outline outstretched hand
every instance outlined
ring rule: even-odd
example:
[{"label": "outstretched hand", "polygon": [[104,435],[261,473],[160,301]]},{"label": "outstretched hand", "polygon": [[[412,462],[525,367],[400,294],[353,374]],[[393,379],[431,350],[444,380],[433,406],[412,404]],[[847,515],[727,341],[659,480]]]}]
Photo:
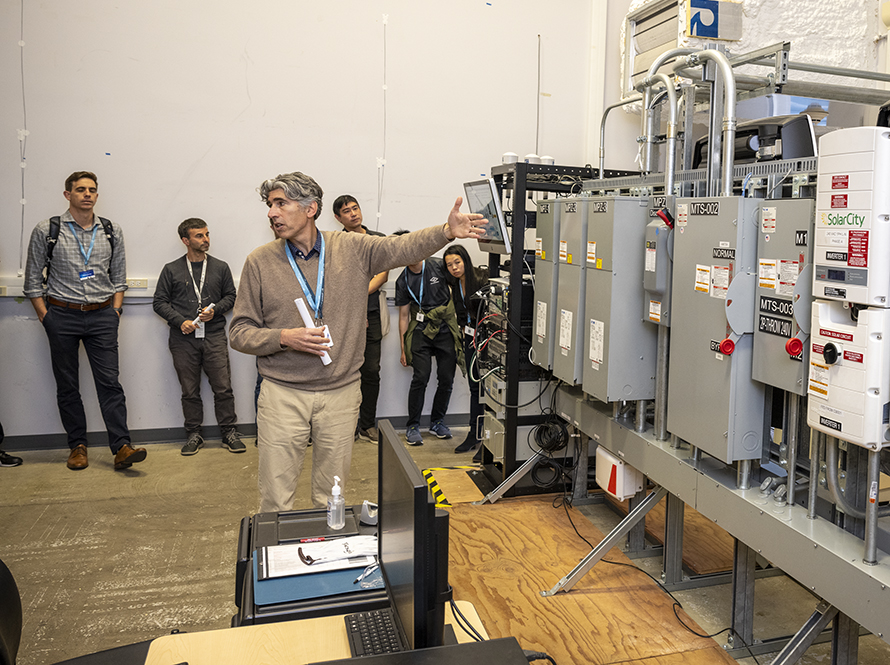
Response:
[{"label": "outstretched hand", "polygon": [[483,235],[483,227],[488,223],[483,215],[474,213],[463,213],[459,211],[463,201],[462,197],[457,197],[455,203],[448,216],[447,223],[447,231],[455,238],[478,238]]}]

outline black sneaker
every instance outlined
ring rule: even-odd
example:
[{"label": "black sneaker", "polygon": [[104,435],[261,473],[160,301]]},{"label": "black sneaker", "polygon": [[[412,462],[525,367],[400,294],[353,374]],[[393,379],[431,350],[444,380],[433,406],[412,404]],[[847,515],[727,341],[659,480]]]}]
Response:
[{"label": "black sneaker", "polygon": [[22,458],[10,455],[0,450],[0,467],[13,467],[17,466],[22,465],[23,462]]},{"label": "black sneaker", "polygon": [[201,435],[197,433],[192,433],[189,437],[186,444],[181,449],[181,455],[186,456],[190,456],[196,454],[200,448],[204,447],[204,441]]},{"label": "black sneaker", "polygon": [[223,435],[222,443],[231,453],[241,453],[246,452],[246,448],[240,438],[240,434],[237,430],[231,429]]}]

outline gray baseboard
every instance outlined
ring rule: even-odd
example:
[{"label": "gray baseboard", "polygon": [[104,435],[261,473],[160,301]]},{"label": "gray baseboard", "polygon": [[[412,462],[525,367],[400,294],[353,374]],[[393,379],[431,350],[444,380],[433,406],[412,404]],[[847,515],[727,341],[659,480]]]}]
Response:
[{"label": "gray baseboard", "polygon": [[[56,434],[7,436],[3,441],[2,449],[8,452],[23,451],[68,449],[67,436],[63,433]],[[162,443],[181,443],[185,441],[186,436],[184,427],[130,430],[132,444],[147,445]],[[107,435],[104,431],[88,432],[87,437],[89,447],[108,446]],[[466,426],[469,418],[468,414],[449,414],[445,419],[445,423],[450,427]],[[204,439],[221,439],[221,431],[218,425],[202,427]],[[256,437],[256,423],[242,423],[236,427],[243,436]],[[390,421],[395,429],[405,429],[408,416],[391,416],[386,418]],[[428,417],[422,417],[421,422],[422,427],[428,426]]]}]

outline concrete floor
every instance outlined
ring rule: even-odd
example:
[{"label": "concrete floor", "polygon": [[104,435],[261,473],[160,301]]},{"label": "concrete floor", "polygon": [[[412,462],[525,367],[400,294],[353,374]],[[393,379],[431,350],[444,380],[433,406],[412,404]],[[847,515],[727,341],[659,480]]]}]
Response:
[{"label": "concrete floor", "polygon": [[[229,627],[234,611],[234,576],[237,531],[241,518],[257,511],[256,471],[257,453],[250,439],[246,454],[233,455],[213,440],[193,458],[179,455],[180,442],[151,444],[147,460],[124,472],[113,472],[109,449],[90,448],[90,468],[75,473],[65,468],[66,450],[16,453],[26,461],[22,467],[0,469],[0,555],[14,573],[23,599],[24,625],[18,665],[52,663],[91,652],[162,636],[173,630],[194,631]],[[817,602],[794,582],[782,577],[757,581],[756,639],[795,633]],[[689,614],[710,634],[729,626],[730,588],[725,585],[674,594]],[[376,497],[377,446],[358,440],[345,496],[348,505]],[[454,455],[453,449],[466,433],[465,428],[454,428],[454,440],[441,441],[426,434],[424,446],[409,449],[421,468],[469,464],[472,454]],[[871,635],[860,640],[860,664],[890,663],[890,646]],[[573,513],[585,515],[605,533],[620,519],[605,505],[594,505]],[[830,663],[828,646],[812,647],[803,663]],[[299,486],[295,508],[310,507],[308,481]],[[660,558],[638,560],[639,565],[657,577],[660,573]],[[769,654],[757,658],[762,665],[771,662]],[[725,633],[715,638],[724,645]],[[753,665],[753,658],[739,661]]]}]

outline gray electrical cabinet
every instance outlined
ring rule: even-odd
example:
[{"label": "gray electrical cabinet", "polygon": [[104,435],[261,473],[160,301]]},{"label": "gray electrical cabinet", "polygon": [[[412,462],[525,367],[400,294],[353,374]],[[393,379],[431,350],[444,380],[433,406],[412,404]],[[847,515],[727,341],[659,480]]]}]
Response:
[{"label": "gray electrical cabinet", "polygon": [[765,385],[752,379],[754,308],[757,262],[756,256],[760,201],[733,197],[677,198],[675,219],[670,360],[667,425],[670,432],[726,463],[742,460],[760,459],[765,431]]},{"label": "gray electrical cabinet", "polygon": [[588,205],[588,243],[586,277],[586,303],[585,310],[586,332],[582,385],[584,392],[603,402],[626,400],[652,399],[655,395],[655,375],[657,348],[657,328],[644,322],[641,315],[645,293],[641,285],[645,258],[644,241],[648,218],[648,200],[625,197],[608,197],[592,200]]},{"label": "gray electrical cabinet", "polygon": [[[495,461],[503,462],[505,455],[505,427],[503,422],[494,417],[490,412],[486,412],[483,421],[482,443],[492,454]],[[530,442],[534,426],[518,426],[516,436],[516,461],[525,461],[534,456],[537,451],[532,449]]]},{"label": "gray electrical cabinet", "polygon": [[585,302],[586,290],[586,260],[588,240],[588,209],[591,202],[604,200],[588,197],[571,197],[558,200],[560,219],[558,251],[558,268],[554,351],[553,356],[553,375],[570,385],[577,385],[582,382],[583,364],[586,348]]},{"label": "gray electrical cabinet", "polygon": [[535,298],[534,327],[532,339],[532,359],[535,364],[546,369],[552,369],[556,336],[558,272],[559,272],[558,254],[559,250],[560,208],[557,199],[537,202],[535,250]]},{"label": "gray electrical cabinet", "polygon": [[648,223],[645,230],[644,250],[645,254],[643,276],[643,286],[646,295],[644,299],[642,315],[644,319],[656,325],[670,327],[673,231],[657,214],[658,210],[667,209],[673,214],[675,203],[674,196],[653,196],[649,198],[648,213]]},{"label": "gray electrical cabinet", "polygon": [[753,379],[798,395],[806,395],[810,345],[809,340],[812,305],[812,259],[814,216],[814,201],[809,199],[761,200],[757,215],[758,225],[757,242],[758,250],[753,357]]}]

